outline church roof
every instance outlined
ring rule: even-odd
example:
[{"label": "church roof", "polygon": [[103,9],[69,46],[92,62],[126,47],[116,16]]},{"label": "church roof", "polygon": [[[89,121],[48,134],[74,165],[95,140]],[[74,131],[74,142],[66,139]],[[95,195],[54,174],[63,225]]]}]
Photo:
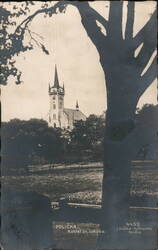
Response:
[{"label": "church roof", "polygon": [[74,121],[82,120],[86,120],[86,116],[79,110],[74,109],[64,108],[64,112],[68,117],[68,119],[70,119]]}]

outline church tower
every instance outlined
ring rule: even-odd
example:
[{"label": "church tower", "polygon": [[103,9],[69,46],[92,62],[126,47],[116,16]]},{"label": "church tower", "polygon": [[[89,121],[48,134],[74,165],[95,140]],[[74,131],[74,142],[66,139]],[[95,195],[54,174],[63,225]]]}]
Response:
[{"label": "church tower", "polygon": [[49,126],[56,127],[62,127],[62,122],[64,110],[64,94],[65,96],[64,84],[62,88],[59,83],[58,75],[56,65],[55,67],[55,71],[53,87],[49,85],[49,92],[50,102],[49,119]]}]

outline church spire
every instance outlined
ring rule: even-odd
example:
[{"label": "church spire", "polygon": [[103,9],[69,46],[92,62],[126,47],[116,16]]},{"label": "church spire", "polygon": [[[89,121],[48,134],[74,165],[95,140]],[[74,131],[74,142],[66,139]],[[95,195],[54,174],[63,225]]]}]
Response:
[{"label": "church spire", "polygon": [[76,110],[79,110],[79,107],[78,100],[76,100]]},{"label": "church spire", "polygon": [[57,68],[55,64],[55,73],[54,82],[54,86],[52,86],[58,89],[60,87],[59,84],[59,80],[58,79]]}]

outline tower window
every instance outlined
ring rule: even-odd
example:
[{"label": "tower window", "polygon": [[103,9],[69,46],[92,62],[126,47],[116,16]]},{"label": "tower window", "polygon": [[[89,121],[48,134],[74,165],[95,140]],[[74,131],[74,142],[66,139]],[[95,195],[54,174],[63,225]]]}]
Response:
[{"label": "tower window", "polygon": [[53,109],[56,109],[56,105],[54,103],[53,105]]},{"label": "tower window", "polygon": [[53,119],[56,120],[56,114],[53,114]]},{"label": "tower window", "polygon": [[60,102],[60,108],[62,108],[62,102]]}]

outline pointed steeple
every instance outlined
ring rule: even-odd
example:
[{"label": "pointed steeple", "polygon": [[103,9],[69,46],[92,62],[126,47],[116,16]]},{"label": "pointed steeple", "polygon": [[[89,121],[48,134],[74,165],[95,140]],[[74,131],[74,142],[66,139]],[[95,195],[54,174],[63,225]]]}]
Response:
[{"label": "pointed steeple", "polygon": [[79,109],[78,99],[76,102],[76,110],[80,110]]},{"label": "pointed steeple", "polygon": [[52,86],[58,89],[60,87],[59,84],[59,80],[58,79],[57,68],[55,64],[55,73],[54,82],[54,86]]}]

